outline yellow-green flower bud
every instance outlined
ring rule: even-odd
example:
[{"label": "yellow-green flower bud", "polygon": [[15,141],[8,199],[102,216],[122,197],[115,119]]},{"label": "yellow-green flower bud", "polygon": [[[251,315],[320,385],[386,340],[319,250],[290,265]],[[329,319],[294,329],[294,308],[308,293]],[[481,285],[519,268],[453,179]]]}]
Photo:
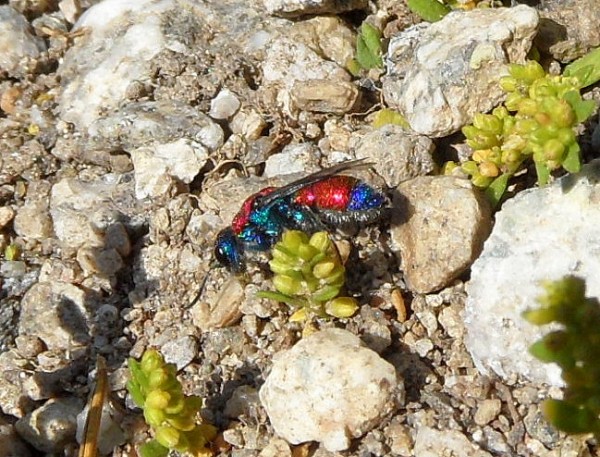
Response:
[{"label": "yellow-green flower bud", "polygon": [[311,236],[309,243],[310,245],[315,247],[318,251],[324,253],[329,250],[331,246],[331,242],[327,232],[317,232]]},{"label": "yellow-green flower bud", "polygon": [[173,427],[169,426],[160,426],[156,428],[156,433],[155,437],[158,442],[165,447],[169,448],[173,448],[177,446],[179,442],[180,436],[180,432]]},{"label": "yellow-green flower bud", "polygon": [[515,149],[507,149],[502,151],[502,162],[507,165],[510,172],[515,171],[514,168],[521,163],[523,159],[522,155],[520,151]]},{"label": "yellow-green flower bud", "polygon": [[500,173],[499,169],[498,169],[497,165],[491,162],[484,162],[479,165],[479,169],[482,176],[489,177],[493,178],[498,176]]},{"label": "yellow-green flower bud", "polygon": [[576,117],[574,112],[570,105],[564,100],[558,100],[556,106],[550,111],[548,111],[554,123],[559,127],[573,127],[576,123]]},{"label": "yellow-green flower bud", "polygon": [[276,289],[283,294],[291,296],[298,294],[302,290],[302,286],[301,281],[295,278],[285,275],[276,275],[273,279],[273,284]]},{"label": "yellow-green flower bud", "polygon": [[354,298],[348,297],[337,297],[327,302],[325,306],[326,312],[330,315],[339,318],[344,318],[351,317],[355,313],[358,308],[358,303]]},{"label": "yellow-green flower bud", "polygon": [[518,111],[520,103],[525,98],[520,93],[516,92],[513,92],[508,94],[504,103],[508,111],[515,112],[513,111]]},{"label": "yellow-green flower bud", "polygon": [[472,181],[473,185],[474,185],[481,188],[486,188],[492,183],[493,179],[493,178],[482,176],[482,175],[478,173],[477,175],[473,175],[472,177]]},{"label": "yellow-green flower bud", "polygon": [[322,279],[330,275],[336,266],[333,261],[322,261],[314,266],[312,270],[313,275],[317,278]]},{"label": "yellow-green flower bud", "polygon": [[562,143],[567,146],[571,146],[570,145],[575,143],[576,141],[576,136],[572,129],[570,128],[561,128],[557,133],[556,138]]},{"label": "yellow-green flower bud", "polygon": [[149,392],[146,398],[145,406],[150,407],[148,408],[164,409],[168,406],[171,396],[169,393],[162,390],[153,390]]},{"label": "yellow-green flower bud", "polygon": [[523,82],[527,84],[531,84],[538,79],[543,78],[546,74],[542,66],[536,61],[530,60],[524,65],[517,64],[513,64],[509,65],[509,74],[518,80]]},{"label": "yellow-green flower bud", "polygon": [[472,176],[476,174],[479,174],[478,165],[475,161],[468,161],[463,163],[461,167],[464,171],[466,173]]},{"label": "yellow-green flower bud", "polygon": [[510,76],[505,76],[500,79],[499,83],[501,88],[506,92],[514,92],[517,90],[518,86],[517,80],[514,77]]},{"label": "yellow-green flower bud", "polygon": [[544,155],[547,160],[560,162],[563,158],[565,152],[565,148],[563,144],[559,140],[555,139],[549,139],[544,145]]},{"label": "yellow-green flower bud", "polygon": [[282,236],[281,243],[283,245],[291,252],[294,254],[298,254],[298,248],[308,242],[308,238],[306,234],[300,231],[294,230],[289,231],[285,231]]},{"label": "yellow-green flower bud", "polygon": [[162,409],[152,408],[148,407],[144,407],[143,414],[144,412],[144,417],[146,422],[153,427],[157,427],[163,423],[165,419],[165,414]]},{"label": "yellow-green flower bud", "polygon": [[176,414],[180,414],[184,411],[185,407],[185,399],[184,395],[180,392],[176,393],[177,394],[172,394],[168,405],[165,409],[166,413],[171,415]]},{"label": "yellow-green flower bud", "polygon": [[315,255],[319,254],[319,252],[317,248],[311,245],[307,244],[301,244],[298,248],[298,256],[305,261],[310,261]]},{"label": "yellow-green flower bud", "polygon": [[185,431],[189,431],[194,429],[196,425],[195,422],[194,417],[190,416],[173,416],[167,418],[166,421],[172,426],[178,430]]},{"label": "yellow-green flower bud", "polygon": [[162,367],[164,364],[164,360],[158,351],[150,349],[144,352],[141,362],[141,368],[143,372],[147,374],[158,368]]},{"label": "yellow-green flower bud", "polygon": [[148,378],[148,384],[151,389],[155,389],[164,386],[168,382],[169,378],[169,373],[164,366],[155,369],[149,373]]},{"label": "yellow-green flower bud", "polygon": [[294,271],[292,268],[294,266],[275,258],[273,260],[269,261],[269,265],[272,272],[276,274],[280,274],[289,276],[293,276],[292,275]]},{"label": "yellow-green flower bud", "polygon": [[282,245],[279,242],[272,251],[273,259],[289,265],[295,265],[299,260],[297,256]]},{"label": "yellow-green flower bud", "polygon": [[539,108],[538,103],[534,100],[527,98],[523,98],[518,104],[519,115],[524,116],[528,116],[532,117],[540,111]]},{"label": "yellow-green flower bud", "polygon": [[473,126],[485,132],[496,134],[500,134],[502,131],[502,121],[494,115],[483,114],[479,113],[474,116],[473,122]]},{"label": "yellow-green flower bud", "polygon": [[528,134],[533,131],[537,130],[540,126],[536,120],[531,118],[521,118],[517,119],[514,125],[514,131],[519,134],[524,135]]}]

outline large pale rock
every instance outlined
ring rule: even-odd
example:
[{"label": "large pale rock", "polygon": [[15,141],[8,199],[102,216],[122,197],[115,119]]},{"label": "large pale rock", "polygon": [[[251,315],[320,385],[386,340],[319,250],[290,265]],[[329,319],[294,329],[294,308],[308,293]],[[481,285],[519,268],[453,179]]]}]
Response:
[{"label": "large pale rock", "polygon": [[391,232],[393,243],[398,247],[404,273],[409,289],[419,293],[428,293],[445,287],[464,272],[478,256],[485,240],[491,229],[491,211],[488,203],[484,196],[472,186],[468,180],[449,176],[426,176],[412,179],[398,186],[393,205],[394,216]]},{"label": "large pale rock", "polygon": [[[50,203],[50,211],[56,236],[66,247],[77,249],[84,245],[95,246],[106,248],[114,248],[124,255],[128,255],[130,247],[127,232],[123,230],[120,220],[126,218],[122,215],[130,215],[135,209],[132,180],[125,175],[107,174],[96,180],[85,182],[75,178],[66,178],[59,181],[52,187]],[[132,217],[128,220],[133,224],[136,217]]]},{"label": "large pale rock", "polygon": [[130,152],[134,167],[136,181],[135,190],[137,199],[143,199],[147,197],[159,197],[166,194],[170,189],[175,187],[178,180],[189,185],[205,164],[208,158],[208,151],[201,144],[185,139],[180,139],[174,142],[166,144],[157,144],[152,146],[139,148]]},{"label": "large pale rock", "polygon": [[84,291],[71,284],[54,282],[52,283],[38,283],[31,287],[23,297],[21,314],[19,322],[19,334],[39,337],[49,349],[67,350],[77,345],[83,345],[89,341],[89,327],[90,316],[87,310],[86,295]]},{"label": "large pale rock", "polygon": [[396,396],[403,388],[403,382],[398,379],[394,367],[382,359],[373,351],[364,347],[358,337],[343,329],[327,329],[313,334],[299,342],[291,349],[280,354],[275,361],[271,372],[260,391],[260,399],[277,434],[294,444],[312,440],[321,442],[326,449],[333,452],[347,449],[350,445],[350,439],[358,437],[379,424],[394,407]]},{"label": "large pale rock", "polygon": [[75,440],[77,414],[83,409],[83,403],[79,399],[72,397],[51,399],[42,406],[18,421],[15,426],[20,435],[37,449],[47,453],[63,452],[67,444]]},{"label": "large pale rock", "polygon": [[16,77],[20,76],[27,71],[27,63],[39,57],[40,53],[46,50],[44,40],[38,37],[33,34],[30,26],[25,17],[10,6],[9,5],[0,6],[0,71],[6,72],[10,75]]},{"label": "large pale rock", "polygon": [[543,330],[526,322],[520,315],[525,309],[537,306],[536,298],[544,293],[539,281],[558,279],[569,273],[587,279],[587,295],[600,297],[600,280],[598,282],[600,234],[597,228],[600,223],[600,208],[597,203],[600,199],[600,162],[596,161],[584,167],[581,173],[567,176],[549,186],[525,191],[505,203],[496,216],[496,223],[480,257],[472,266],[471,279],[467,285],[468,298],[465,310],[465,323],[467,330],[466,345],[478,369],[484,374],[495,374],[506,380],[516,380],[562,385],[559,368],[553,364],[543,364],[528,353],[528,347],[542,336]]},{"label": "large pale rock", "polygon": [[344,67],[346,60],[352,56],[353,34],[348,27],[338,20],[320,18],[319,22],[315,19],[294,25],[280,35],[271,40],[265,51],[266,55],[263,64],[263,81],[266,88],[274,88],[276,92],[276,102],[280,104],[287,113],[294,113],[298,110],[292,94],[296,85],[295,94],[296,100],[301,106],[313,109],[319,105],[306,97],[307,87],[322,87],[327,82],[326,94],[322,94],[327,101],[320,106],[332,112],[350,109],[357,95],[348,85],[352,78]]},{"label": "large pale rock", "polygon": [[400,111],[416,132],[428,136],[441,137],[452,133],[471,121],[475,113],[488,111],[500,102],[504,95],[498,84],[500,78],[507,73],[507,63],[523,63],[529,50],[538,25],[538,16],[535,9],[522,5],[510,8],[476,9],[471,11],[450,13],[441,20],[432,24],[419,24],[392,38],[388,49],[387,74],[383,81],[383,94],[389,106]]}]

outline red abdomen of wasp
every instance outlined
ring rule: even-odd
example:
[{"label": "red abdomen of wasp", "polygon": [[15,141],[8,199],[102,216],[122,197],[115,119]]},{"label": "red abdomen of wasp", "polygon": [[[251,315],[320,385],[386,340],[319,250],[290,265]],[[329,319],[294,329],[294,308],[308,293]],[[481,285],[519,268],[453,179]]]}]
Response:
[{"label": "red abdomen of wasp", "polygon": [[299,190],[296,195],[293,201],[298,204],[324,210],[329,210],[342,211],[346,210],[350,201],[352,191],[358,180],[353,177],[342,175],[332,176]]}]

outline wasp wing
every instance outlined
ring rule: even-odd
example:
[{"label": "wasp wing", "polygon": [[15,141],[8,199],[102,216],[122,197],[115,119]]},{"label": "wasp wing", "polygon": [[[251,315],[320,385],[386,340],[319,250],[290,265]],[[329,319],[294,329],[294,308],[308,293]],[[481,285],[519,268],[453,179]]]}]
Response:
[{"label": "wasp wing", "polygon": [[268,207],[272,205],[278,200],[291,195],[299,190],[332,176],[339,174],[344,171],[351,169],[360,169],[369,167],[374,164],[371,162],[365,162],[364,158],[344,162],[322,170],[318,171],[277,189],[265,196],[257,198],[257,203],[263,207]]}]

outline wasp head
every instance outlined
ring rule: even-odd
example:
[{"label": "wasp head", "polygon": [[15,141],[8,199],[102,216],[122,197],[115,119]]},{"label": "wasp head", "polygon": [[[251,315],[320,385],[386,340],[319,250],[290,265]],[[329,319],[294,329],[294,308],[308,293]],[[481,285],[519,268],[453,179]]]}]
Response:
[{"label": "wasp head", "polygon": [[233,231],[231,226],[220,231],[217,237],[215,245],[214,254],[217,261],[228,270],[234,273],[241,273],[245,271],[245,266],[244,249],[243,245]]}]

